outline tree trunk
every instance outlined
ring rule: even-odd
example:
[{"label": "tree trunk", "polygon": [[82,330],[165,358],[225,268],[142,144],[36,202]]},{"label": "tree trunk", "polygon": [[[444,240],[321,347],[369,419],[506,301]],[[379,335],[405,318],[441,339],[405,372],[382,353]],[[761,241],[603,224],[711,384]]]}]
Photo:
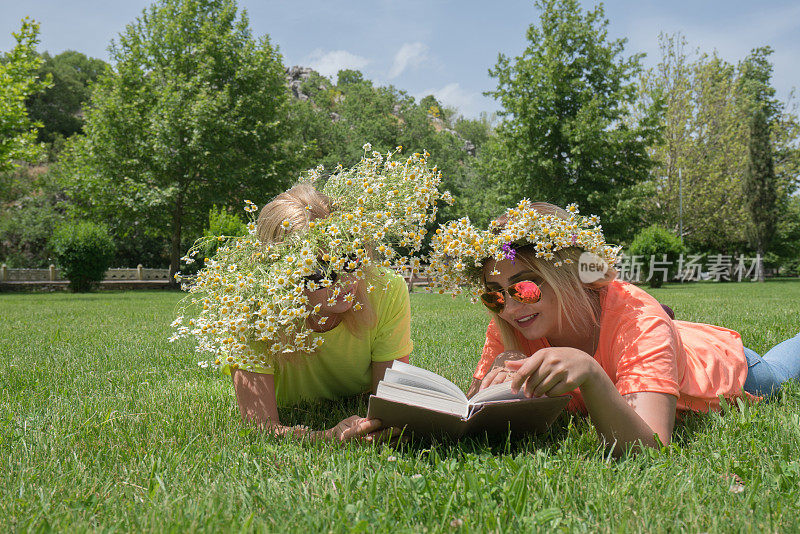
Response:
[{"label": "tree trunk", "polygon": [[175,279],[175,274],[180,270],[181,246],[182,220],[182,192],[179,192],[177,196],[173,214],[172,229],[172,235],[170,251],[170,285],[176,288],[179,284]]},{"label": "tree trunk", "polygon": [[763,263],[765,248],[761,243],[761,239],[759,239],[759,244],[757,248],[757,256],[760,265],[757,266],[758,272],[758,282],[765,282],[765,269]]}]

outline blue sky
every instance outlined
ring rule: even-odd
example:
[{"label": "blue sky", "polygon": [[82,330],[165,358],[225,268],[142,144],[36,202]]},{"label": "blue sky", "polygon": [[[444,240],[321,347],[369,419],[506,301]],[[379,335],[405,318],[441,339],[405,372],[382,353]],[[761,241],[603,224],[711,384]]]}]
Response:
[{"label": "blue sky", "polygon": [[[325,74],[333,74],[340,68],[357,68],[380,85],[392,84],[419,98],[430,93],[469,116],[498,109],[495,101],[481,93],[495,87],[495,81],[487,75],[500,52],[514,57],[525,48],[525,30],[538,16],[531,0],[498,0],[494,2],[467,0],[346,1],[326,0],[239,0],[239,6],[247,9],[255,35],[269,34],[273,43],[279,45],[286,65],[311,65]],[[800,86],[800,2],[785,0],[743,1],[687,0],[613,0],[605,3],[611,37],[628,37],[627,52],[646,52],[645,66],[658,62],[658,33],[682,32],[688,39],[690,49],[717,50],[723,58],[736,63],[755,46],[773,46],[774,80],[780,99],[787,100],[791,88]],[[55,53],[71,49],[108,60],[107,46],[150,2],[146,0],[0,0],[0,51],[12,47],[11,31],[17,31],[21,17],[29,15],[41,23],[41,49]],[[581,0],[584,7],[592,7],[594,2]]]}]

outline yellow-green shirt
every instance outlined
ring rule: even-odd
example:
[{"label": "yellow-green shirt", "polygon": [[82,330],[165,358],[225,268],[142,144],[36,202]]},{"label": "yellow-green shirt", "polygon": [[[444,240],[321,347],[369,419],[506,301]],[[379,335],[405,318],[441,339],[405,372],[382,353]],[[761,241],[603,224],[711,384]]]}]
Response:
[{"label": "yellow-green shirt", "polygon": [[[376,326],[356,337],[342,322],[328,332],[313,334],[322,338],[324,342],[316,353],[284,367],[277,371],[267,368],[250,371],[275,374],[276,401],[278,405],[292,405],[304,400],[331,399],[363,393],[371,388],[371,362],[386,362],[411,354],[413,344],[410,338],[410,302],[406,283],[403,278],[392,272],[381,270],[375,290],[368,295],[377,317]],[[389,287],[384,290],[388,279]]]}]

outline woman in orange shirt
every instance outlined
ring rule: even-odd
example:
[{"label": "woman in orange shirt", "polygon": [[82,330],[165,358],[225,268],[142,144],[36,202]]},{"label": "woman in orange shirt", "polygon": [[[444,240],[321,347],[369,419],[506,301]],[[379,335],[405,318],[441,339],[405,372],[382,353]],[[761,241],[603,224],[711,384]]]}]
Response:
[{"label": "woman in orange shirt", "polygon": [[739,333],[721,327],[673,320],[654,298],[636,286],[618,280],[612,267],[619,249],[606,244],[597,217],[580,217],[574,204],[566,210],[544,203],[524,201],[494,222],[486,233],[475,230],[465,218],[442,227],[434,237],[431,269],[433,280],[446,291],[458,292],[466,284],[494,315],[470,393],[498,382],[511,381],[513,390],[523,389],[528,396],[572,394],[571,409],[589,414],[599,435],[617,455],[630,446],[669,444],[677,410],[706,411],[719,408],[719,395],[729,399],[773,392],[786,379],[800,377],[800,334],[776,347],[763,359],[743,347]]}]

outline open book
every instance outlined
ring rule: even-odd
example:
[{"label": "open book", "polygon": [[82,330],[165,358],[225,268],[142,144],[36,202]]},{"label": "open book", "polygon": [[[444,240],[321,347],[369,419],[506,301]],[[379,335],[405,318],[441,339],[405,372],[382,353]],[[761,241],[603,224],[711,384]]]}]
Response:
[{"label": "open book", "polygon": [[425,434],[445,434],[456,437],[475,432],[505,433],[510,430],[516,433],[544,431],[563,409],[571,397],[567,395],[553,398],[543,397],[527,399],[522,393],[512,394],[509,381],[491,386],[479,392],[470,399],[454,384],[436,373],[396,360],[379,383],[375,395],[370,396],[368,417],[380,419],[386,427],[406,427],[411,430]]}]

